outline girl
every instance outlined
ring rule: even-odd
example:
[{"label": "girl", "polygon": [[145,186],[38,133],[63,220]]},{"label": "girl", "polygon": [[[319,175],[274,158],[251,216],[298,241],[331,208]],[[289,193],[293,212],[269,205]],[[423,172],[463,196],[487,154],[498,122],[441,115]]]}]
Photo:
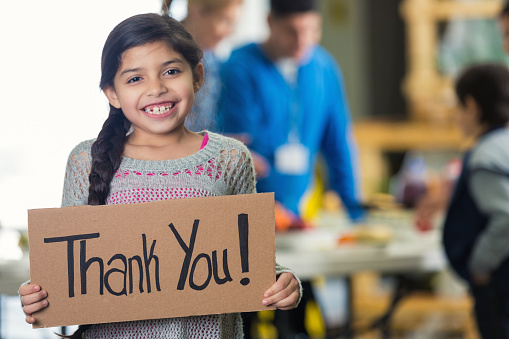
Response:
[{"label": "girl", "polygon": [[[242,0],[188,0],[188,7],[187,16],[182,22],[187,30],[192,34],[199,47],[203,50],[204,54],[205,79],[203,88],[196,96],[197,101],[193,107],[192,114],[190,114],[186,122],[186,126],[194,131],[200,131],[203,129],[215,130],[215,115],[221,87],[219,76],[220,61],[216,54],[215,50],[220,42],[232,33],[238,16]],[[172,0],[163,0],[162,7],[162,13],[168,16]]]},{"label": "girl", "polygon": [[[134,194],[136,202],[177,198],[183,197],[179,192],[184,191],[188,197],[200,197],[237,194],[255,193],[254,172],[250,155],[244,145],[232,139],[209,132],[193,133],[184,126],[184,120],[193,106],[194,94],[201,88],[204,72],[201,62],[202,53],[191,36],[179,22],[165,15],[145,14],[129,18],[118,25],[110,34],[103,48],[101,86],[110,104],[110,114],[96,140],[85,141],[76,146],[69,156],[65,179],[62,206],[116,204],[131,203]],[[139,333],[136,338],[204,338],[239,338],[243,336],[240,314],[222,314],[179,318],[149,320],[111,324],[99,324],[80,327],[72,337],[79,338],[84,333],[87,338],[133,338],[131,333]],[[300,297],[300,283],[288,269],[276,266],[277,281],[264,295],[260,302],[282,309],[290,309],[296,306]],[[48,305],[47,294],[38,284],[24,284],[19,290],[27,323],[34,323],[37,318],[32,315]],[[136,193],[145,188],[145,197]],[[160,193],[149,194],[152,189]]]},{"label": "girl", "polygon": [[458,114],[458,124],[465,136],[472,138],[475,144],[472,151],[466,153],[463,162],[463,170],[457,182],[454,194],[450,202],[444,226],[443,240],[446,253],[451,265],[460,276],[468,282],[475,301],[474,308],[479,330],[483,338],[509,338],[509,152],[509,131],[507,127],[509,119],[509,71],[504,65],[484,64],[471,67],[462,74],[456,84],[456,91],[460,106]]}]

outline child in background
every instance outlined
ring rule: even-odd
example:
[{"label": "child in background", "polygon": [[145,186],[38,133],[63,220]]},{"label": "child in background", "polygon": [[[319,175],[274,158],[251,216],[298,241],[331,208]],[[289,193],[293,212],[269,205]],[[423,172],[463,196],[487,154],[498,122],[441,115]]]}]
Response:
[{"label": "child in background", "polygon": [[502,9],[500,13],[498,22],[499,24],[499,28],[502,36],[503,46],[506,53],[509,53],[509,3],[506,3]]},{"label": "child in background", "polygon": [[453,268],[469,285],[471,293],[475,301],[474,309],[479,330],[483,338],[509,338],[509,131],[508,127],[509,115],[509,71],[505,65],[484,64],[473,66],[465,70],[456,83],[456,93],[459,101],[458,124],[465,136],[472,138],[475,144],[472,150],[466,153],[463,160],[463,167],[448,208],[443,231],[443,242],[446,254]]},{"label": "child in background", "polygon": [[[200,197],[255,193],[255,178],[252,159],[246,147],[238,141],[206,131],[195,133],[185,127],[184,122],[193,105],[194,95],[201,87],[204,74],[201,51],[191,36],[179,22],[165,15],[143,14],[126,19],[111,31],[103,49],[101,66],[102,72],[100,85],[110,104],[110,112],[96,140],[85,141],[76,146],[69,156],[64,183],[62,206],[120,204],[189,197]],[[243,338],[240,314],[234,313],[116,323],[109,323],[81,326],[71,338],[81,338],[83,334],[88,338]],[[287,269],[276,264],[277,282],[259,298],[262,305],[272,305],[284,310],[295,308],[300,298],[300,281]],[[47,293],[39,285],[28,283],[21,286],[19,291],[27,323],[33,324],[36,320],[34,313],[48,306]],[[137,193],[145,190],[144,195]]]},{"label": "child in background", "polygon": [[[243,0],[187,0],[187,15],[182,22],[184,26],[192,35],[199,47],[203,50],[204,56],[205,79],[202,90],[196,96],[197,100],[186,122],[186,126],[191,130],[196,132],[206,129],[213,131],[217,129],[215,121],[219,97],[222,85],[219,77],[219,73],[221,62],[217,55],[215,50],[221,41],[222,41],[232,33],[240,11]],[[162,13],[168,16],[173,1],[171,0],[162,0]]]}]

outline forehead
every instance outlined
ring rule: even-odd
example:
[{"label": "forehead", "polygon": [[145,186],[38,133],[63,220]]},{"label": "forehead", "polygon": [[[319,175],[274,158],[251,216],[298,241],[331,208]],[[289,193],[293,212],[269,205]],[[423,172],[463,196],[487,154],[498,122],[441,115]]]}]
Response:
[{"label": "forehead", "polygon": [[161,60],[161,62],[165,62],[171,59],[178,58],[184,60],[181,54],[173,49],[169,44],[163,41],[158,41],[150,43],[130,48],[123,53],[122,56],[120,68],[122,68],[129,64],[135,63],[142,64],[154,61],[155,60]]},{"label": "forehead", "polygon": [[281,16],[274,16],[274,22],[279,25],[289,28],[300,29],[311,28],[313,29],[318,28],[321,23],[320,15],[316,12],[310,11],[311,12],[298,13]]}]

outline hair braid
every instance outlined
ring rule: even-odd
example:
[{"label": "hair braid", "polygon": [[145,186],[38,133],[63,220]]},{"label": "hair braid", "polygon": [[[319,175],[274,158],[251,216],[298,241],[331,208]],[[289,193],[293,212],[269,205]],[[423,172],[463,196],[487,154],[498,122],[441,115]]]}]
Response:
[{"label": "hair braid", "polygon": [[90,205],[105,205],[107,197],[110,191],[110,184],[116,170],[119,168],[124,146],[130,126],[130,122],[125,117],[121,109],[117,109],[110,105],[110,113],[103,126],[96,141],[92,144],[92,161],[91,172],[89,176],[89,183],[90,181],[88,203]]}]

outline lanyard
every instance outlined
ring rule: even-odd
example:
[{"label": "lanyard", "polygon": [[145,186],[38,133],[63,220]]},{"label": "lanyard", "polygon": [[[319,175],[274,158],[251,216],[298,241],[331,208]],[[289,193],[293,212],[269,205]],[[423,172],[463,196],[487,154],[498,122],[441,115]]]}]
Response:
[{"label": "lanyard", "polygon": [[302,107],[299,93],[298,76],[298,64],[292,58],[279,60],[276,64],[277,68],[288,86],[290,101],[289,105],[290,115],[290,128],[288,136],[287,143],[291,143],[296,144],[300,143],[300,134],[299,127],[301,124],[302,113],[301,115],[301,107]]}]

